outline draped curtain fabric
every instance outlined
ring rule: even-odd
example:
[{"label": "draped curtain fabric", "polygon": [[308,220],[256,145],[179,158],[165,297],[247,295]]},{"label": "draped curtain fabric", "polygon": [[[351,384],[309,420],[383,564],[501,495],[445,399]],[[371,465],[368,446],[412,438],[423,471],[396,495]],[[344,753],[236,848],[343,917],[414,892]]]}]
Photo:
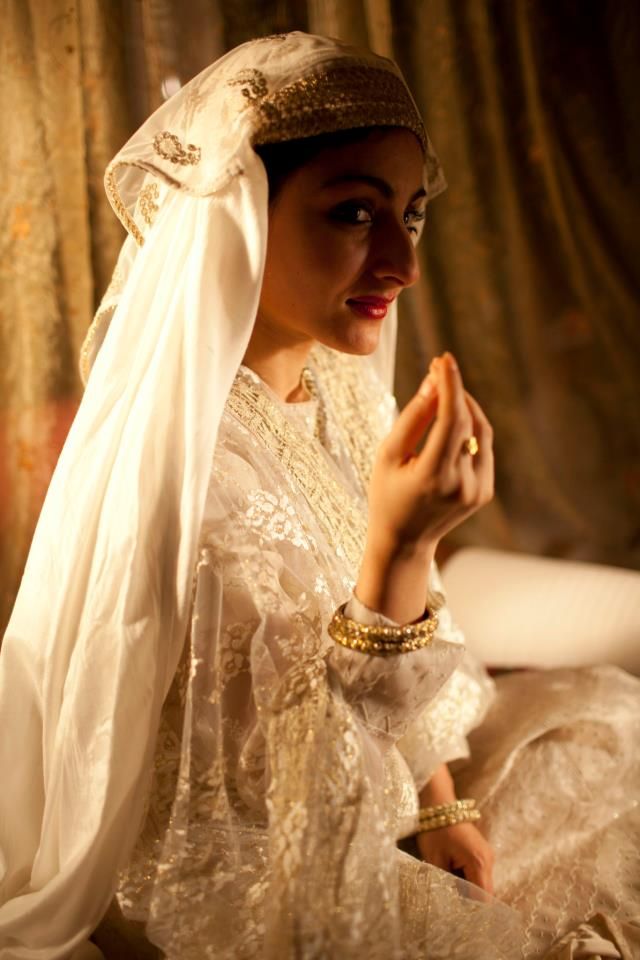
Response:
[{"label": "draped curtain fabric", "polygon": [[0,97],[0,217],[0,623],[8,617],[44,491],[82,391],[76,371],[80,343],[112,269],[123,234],[101,190],[105,164],[146,115],[181,84],[229,48],[251,37],[297,28],[338,36],[396,58],[407,76],[444,164],[451,189],[429,207],[427,228],[421,247],[422,279],[402,305],[397,387],[401,402],[412,393],[434,353],[449,347],[457,354],[468,386],[489,414],[496,430],[497,494],[495,502],[453,534],[453,545],[471,542],[640,567],[640,319],[638,307],[638,161],[640,120],[634,106],[640,75],[640,7],[631,0],[529,2],[525,0],[278,0],[224,4],[216,0],[123,0],[107,4],[94,0],[0,0]]},{"label": "draped curtain fabric", "polygon": [[0,626],[7,621],[42,500],[81,393],[76,361],[97,297],[105,286],[122,240],[122,231],[105,202],[102,180],[105,165],[130,130],[124,69],[122,31],[116,9],[84,0],[75,6],[60,0],[0,0],[0,281],[0,585]]},{"label": "draped curtain fabric", "polygon": [[636,91],[640,80],[640,6],[631,2],[556,0],[552,2],[443,0],[414,3],[403,0],[394,6],[395,44],[449,178],[450,190],[430,208],[423,250],[423,283],[413,299],[410,325],[405,332],[401,365],[411,387],[418,376],[416,343],[429,355],[447,345],[458,355],[466,381],[486,409],[496,429],[498,509],[481,515],[458,534],[491,542],[500,534],[516,549],[638,567],[640,561],[640,361],[638,155],[640,151]]}]

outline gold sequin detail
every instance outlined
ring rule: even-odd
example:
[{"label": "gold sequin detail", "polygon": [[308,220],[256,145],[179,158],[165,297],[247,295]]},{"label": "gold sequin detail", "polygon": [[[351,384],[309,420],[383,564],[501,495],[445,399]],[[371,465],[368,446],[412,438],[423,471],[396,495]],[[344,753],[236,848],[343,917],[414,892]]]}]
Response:
[{"label": "gold sequin detail", "polygon": [[246,370],[241,370],[235,380],[227,402],[227,408],[235,418],[247,428],[253,437],[273,454],[296,482],[313,510],[323,531],[340,556],[346,557],[354,569],[358,569],[362,556],[366,531],[364,512],[357,509],[352,494],[333,477],[323,458],[318,456],[317,441],[296,431],[275,403],[267,395],[256,380]]},{"label": "gold sequin detail", "polygon": [[346,129],[376,126],[400,126],[410,129],[418,138],[426,155],[427,151],[426,133],[422,121],[402,80],[390,71],[353,60],[346,64],[324,65],[314,72],[254,102],[255,114],[253,144],[262,144],[314,136]]},{"label": "gold sequin detail", "polygon": [[138,201],[141,215],[148,225],[152,225],[154,219],[159,209],[159,205],[155,202],[159,197],[159,188],[157,183],[151,182],[144,187],[140,192]]},{"label": "gold sequin detail", "polygon": [[185,166],[199,164],[201,157],[201,148],[193,144],[183,145],[177,136],[168,131],[162,131],[154,137],[153,145],[155,152],[165,159],[174,164]]},{"label": "gold sequin detail", "polygon": [[234,77],[228,81],[228,86],[238,86],[248,105],[266,96],[268,92],[268,85],[265,75],[260,71],[256,69],[246,69],[241,71]]}]

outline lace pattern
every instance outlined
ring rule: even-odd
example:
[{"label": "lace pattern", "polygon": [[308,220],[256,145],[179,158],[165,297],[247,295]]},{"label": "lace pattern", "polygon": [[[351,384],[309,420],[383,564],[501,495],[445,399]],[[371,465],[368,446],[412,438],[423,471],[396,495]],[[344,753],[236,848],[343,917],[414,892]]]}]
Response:
[{"label": "lace pattern", "polygon": [[[353,389],[368,392],[370,400],[354,409],[380,411],[386,402],[383,391],[354,375],[350,391],[328,391],[330,357],[313,365],[319,403],[324,405],[331,448],[323,447],[304,411],[288,415],[284,404],[274,416],[288,459],[279,458],[279,446],[258,441],[232,401],[223,421],[207,501],[190,639],[163,713],[147,819],[131,862],[121,878],[119,898],[126,916],[146,922],[149,937],[172,960],[215,958],[303,958],[471,960],[543,956],[553,940],[599,909],[628,925],[639,893],[635,857],[621,853],[638,830],[637,681],[610,670],[511,675],[493,684],[465,652],[459,632],[444,605],[434,646],[390,661],[333,646],[325,630],[335,607],[351,593],[358,567],[346,550],[340,553],[323,510],[325,488],[365,519],[366,444],[350,445],[336,423],[354,403]],[[497,857],[496,882],[501,904],[468,885],[395,849],[394,840],[411,832],[417,807],[416,791],[440,762],[454,758],[459,792],[477,797]],[[278,401],[255,379],[239,376],[235,390],[263,391],[266,411]],[[441,602],[441,583],[434,569],[431,587]],[[312,456],[316,459],[313,476],[299,467]],[[355,429],[367,431],[367,421],[355,419]]]},{"label": "lace pattern", "polygon": [[[385,664],[333,645],[325,630],[336,606],[352,591],[363,541],[354,539],[366,516],[361,471],[344,445],[337,461],[295,415],[291,417],[254,377],[241,370],[223,421],[205,514],[190,643],[186,656],[188,679],[182,714],[165,712],[156,758],[156,780],[146,825],[133,858],[121,880],[119,899],[127,916],[146,920],[150,937],[172,957],[202,957],[205,947],[215,956],[306,956],[373,956],[384,942],[385,958],[392,957],[398,943],[398,901],[395,838],[410,831],[417,809],[414,780],[393,742],[446,682],[464,654],[460,645],[438,635],[433,646]],[[326,516],[331,502],[342,502],[358,523],[351,524],[352,547],[340,551],[345,535],[337,517]],[[332,423],[341,398],[326,399],[324,383],[318,375],[319,402],[325,404],[330,436],[340,436]],[[243,923],[229,932],[229,903]],[[176,903],[196,905],[176,912]],[[309,873],[311,861],[322,868]]]},{"label": "lace pattern", "polygon": [[559,670],[548,673],[519,672],[497,679],[497,697],[484,723],[470,735],[471,758],[456,771],[457,786],[477,798],[483,811],[483,826],[496,852],[496,895],[517,909],[527,921],[526,950],[543,955],[552,942],[598,912],[624,924],[637,923],[640,900],[640,875],[635,841],[640,825],[638,794],[640,767],[636,745],[640,734],[640,697],[637,680],[612,667],[597,667],[581,670]]}]

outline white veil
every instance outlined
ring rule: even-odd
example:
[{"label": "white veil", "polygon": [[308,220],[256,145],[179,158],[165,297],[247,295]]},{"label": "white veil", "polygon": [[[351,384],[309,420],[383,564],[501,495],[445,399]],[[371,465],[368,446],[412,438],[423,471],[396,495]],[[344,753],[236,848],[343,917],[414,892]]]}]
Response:
[{"label": "white veil", "polygon": [[[108,168],[105,181],[110,201],[129,233],[109,289],[87,339],[81,362],[88,386],[51,482],[0,657],[0,781],[0,960],[55,960],[69,956],[97,925],[112,896],[118,869],[127,860],[141,825],[161,707],[176,668],[187,630],[200,525],[219,421],[250,336],[258,303],[266,249],[268,197],[265,171],[251,145],[361,126],[396,125],[412,128],[424,146],[429,197],[445,187],[441,172],[407,89],[394,63],[335,41],[296,33],[252,42],[234,50],[199,75],[156,112],[126,144]],[[396,335],[392,317],[382,364],[388,369]]]}]

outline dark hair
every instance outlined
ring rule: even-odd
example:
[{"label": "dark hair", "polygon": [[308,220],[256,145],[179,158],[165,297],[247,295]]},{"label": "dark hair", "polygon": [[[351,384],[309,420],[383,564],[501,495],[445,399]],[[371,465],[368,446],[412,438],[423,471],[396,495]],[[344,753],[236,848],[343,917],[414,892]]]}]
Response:
[{"label": "dark hair", "polygon": [[280,142],[254,145],[254,150],[260,157],[266,169],[269,188],[269,202],[273,201],[287,177],[312,159],[324,149],[340,147],[363,141],[381,127],[371,127],[355,128],[299,139]]}]

